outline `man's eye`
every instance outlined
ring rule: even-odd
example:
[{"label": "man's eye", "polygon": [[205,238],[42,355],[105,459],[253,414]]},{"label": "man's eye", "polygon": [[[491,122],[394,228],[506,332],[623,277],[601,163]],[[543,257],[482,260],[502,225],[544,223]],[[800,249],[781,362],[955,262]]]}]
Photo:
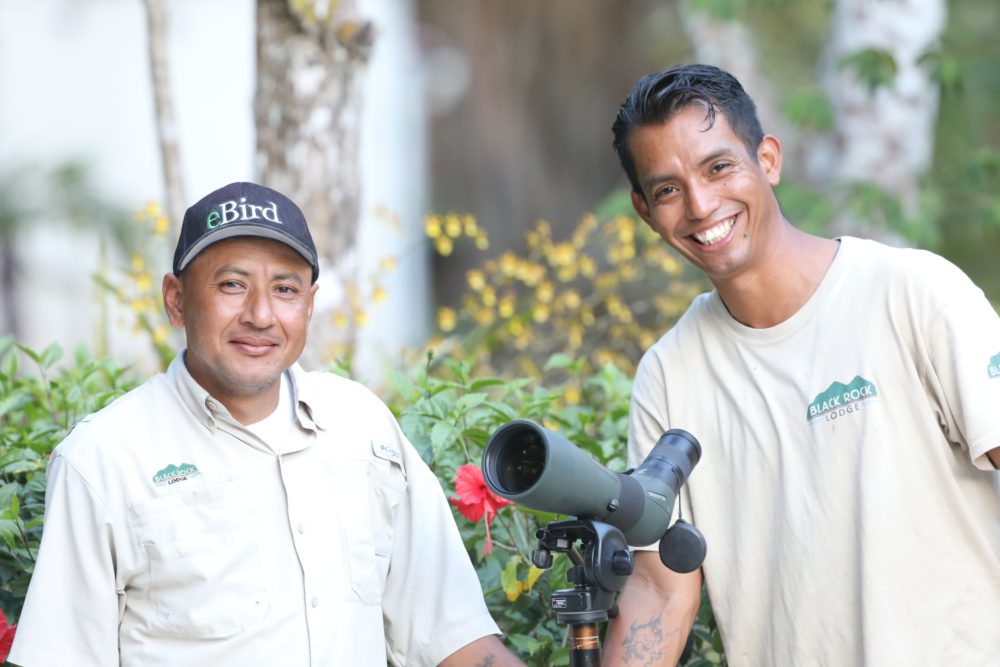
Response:
[{"label": "man's eye", "polygon": [[225,289],[237,289],[241,287],[240,282],[233,280],[228,280],[221,282],[220,286]]},{"label": "man's eye", "polygon": [[731,163],[726,162],[716,163],[716,164],[712,166],[711,171],[714,174],[716,174],[726,170],[731,166]]},{"label": "man's eye", "polygon": [[676,188],[672,186],[666,186],[655,191],[654,196],[655,198],[660,199],[676,192]]},{"label": "man's eye", "polygon": [[276,291],[282,294],[292,294],[296,293],[296,289],[290,286],[286,285],[282,285],[277,287],[276,286]]}]

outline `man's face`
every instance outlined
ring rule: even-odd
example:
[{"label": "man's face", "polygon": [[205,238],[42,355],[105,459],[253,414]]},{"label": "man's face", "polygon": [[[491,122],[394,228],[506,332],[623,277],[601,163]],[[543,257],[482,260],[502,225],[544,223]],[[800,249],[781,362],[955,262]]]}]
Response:
[{"label": "man's face", "polygon": [[632,193],[633,204],[640,217],[670,245],[706,274],[713,283],[725,282],[758,265],[771,249],[780,213],[772,191],[780,176],[780,144],[772,136],[765,137],[755,156],[749,154],[743,142],[734,132],[724,114],[717,112],[713,127],[708,128],[705,106],[695,104],[681,111],[666,123],[638,127],[631,132],[629,143],[642,193]]},{"label": "man's face", "polygon": [[169,273],[163,280],[164,303],[172,325],[185,328],[187,342],[186,365],[193,378],[213,396],[228,406],[227,401],[267,393],[277,396],[280,374],[297,360],[304,346],[317,285],[311,285],[311,267],[301,255],[280,242],[252,237],[237,237],[212,244],[200,253],[183,272],[183,279]]}]

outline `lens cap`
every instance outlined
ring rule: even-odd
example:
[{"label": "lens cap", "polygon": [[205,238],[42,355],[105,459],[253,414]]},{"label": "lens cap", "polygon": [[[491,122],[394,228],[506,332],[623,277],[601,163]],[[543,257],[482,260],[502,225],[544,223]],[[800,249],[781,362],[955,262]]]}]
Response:
[{"label": "lens cap", "polygon": [[707,553],[707,547],[705,539],[697,528],[683,519],[679,519],[665,533],[659,544],[659,552],[662,563],[671,570],[678,573],[687,573],[692,572],[701,566]]}]

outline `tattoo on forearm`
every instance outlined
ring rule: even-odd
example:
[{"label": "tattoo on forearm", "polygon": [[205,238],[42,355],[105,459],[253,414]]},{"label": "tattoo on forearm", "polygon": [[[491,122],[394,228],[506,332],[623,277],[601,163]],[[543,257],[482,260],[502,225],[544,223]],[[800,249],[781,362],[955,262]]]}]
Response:
[{"label": "tattoo on forearm", "polygon": [[679,635],[681,631],[677,628],[665,633],[661,627],[661,614],[653,617],[646,623],[642,624],[632,623],[628,633],[622,643],[625,650],[623,657],[624,663],[631,665],[648,666],[663,658],[666,653],[666,648],[670,638]]},{"label": "tattoo on forearm", "polygon": [[491,653],[484,657],[482,661],[477,664],[476,667],[490,667],[495,664],[496,660],[495,656]]}]

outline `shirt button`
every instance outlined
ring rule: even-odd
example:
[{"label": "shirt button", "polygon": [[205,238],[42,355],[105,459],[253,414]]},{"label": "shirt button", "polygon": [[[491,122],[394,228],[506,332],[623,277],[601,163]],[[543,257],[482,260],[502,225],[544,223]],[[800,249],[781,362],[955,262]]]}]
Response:
[{"label": "shirt button", "polygon": [[314,609],[315,608],[318,606],[318,598],[314,597],[311,600],[311,605]]},{"label": "shirt button", "polygon": [[299,523],[297,527],[297,530],[299,534],[304,534],[305,530],[305,528],[304,524]]}]

